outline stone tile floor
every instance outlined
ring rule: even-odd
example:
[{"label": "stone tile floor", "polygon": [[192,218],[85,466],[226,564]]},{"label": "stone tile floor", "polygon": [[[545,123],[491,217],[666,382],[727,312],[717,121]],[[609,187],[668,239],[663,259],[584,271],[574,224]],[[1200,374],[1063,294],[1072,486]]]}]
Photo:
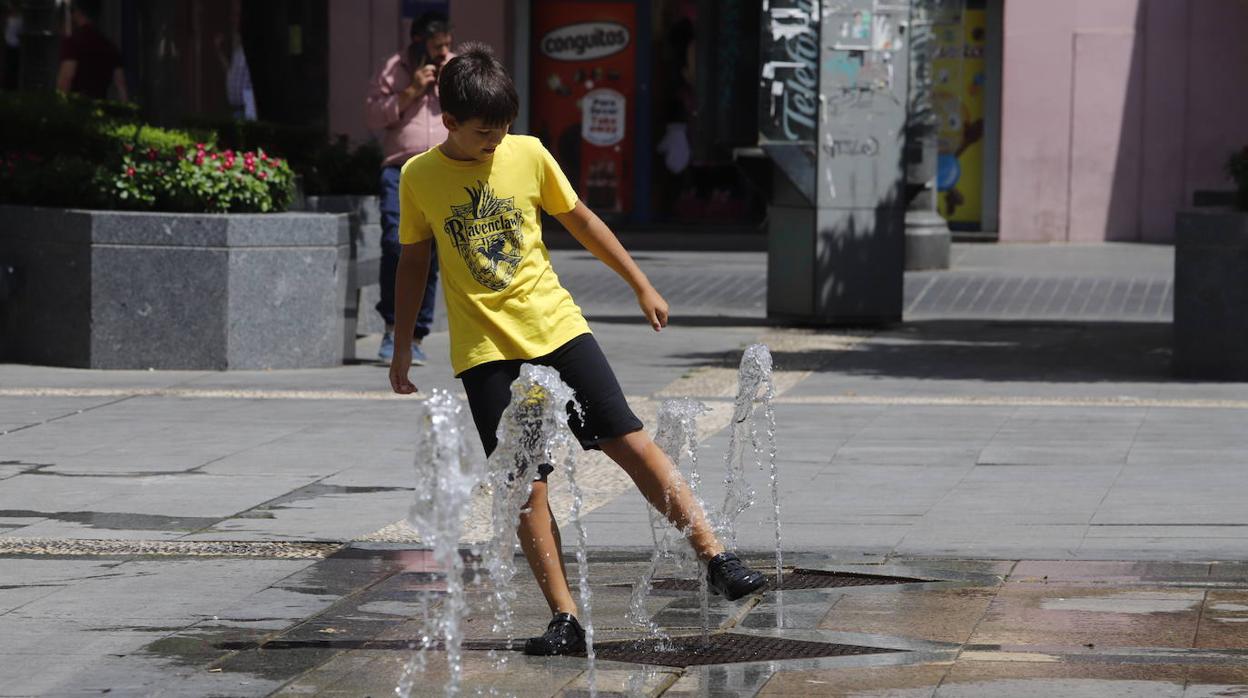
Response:
[{"label": "stone tile floor", "polygon": [[[766,341],[776,355],[785,533],[790,563],[931,574],[945,583],[785,594],[781,615],[773,597],[711,607],[715,623],[739,631],[909,649],[905,652],[802,662],[673,669],[599,663],[599,688],[648,695],[1247,696],[1248,573],[1242,476],[1248,385],[1178,381],[1169,376],[1168,250],[1145,246],[1061,247],[960,246],[954,272],[908,276],[909,322],[877,333],[817,333],[768,327],[756,301],[762,256],[676,255],[644,261],[684,314],[659,337],[639,325],[629,296],[606,290],[602,270],[583,258],[559,267],[583,305],[638,411],[649,417],[661,399],[689,395],[708,401],[703,462],[723,454],[740,347]],[[385,393],[384,368],[365,362],[334,369],[278,372],[99,372],[0,365],[0,533],[45,550],[0,553],[0,696],[122,695],[129,696],[392,695],[425,593],[440,585],[419,550],[322,559],[310,541],[382,540],[410,502],[410,410]],[[590,527],[599,639],[628,637],[624,604],[651,534],[642,503],[612,469],[587,461],[598,477]],[[476,650],[468,654],[466,684],[526,695],[579,694],[587,690],[583,659],[520,659],[500,674]],[[691,632],[700,617],[695,600],[679,594],[657,598],[653,609],[673,632]],[[520,589],[519,632],[538,632],[548,617],[531,584]],[[1030,286],[1027,304],[992,315],[1011,277],[1057,278]],[[741,522],[742,545],[759,550],[772,539],[765,517],[753,510]],[[457,387],[437,360],[416,374],[422,389]],[[417,693],[440,695],[441,670],[432,661]],[[466,626],[473,640],[490,637],[488,618],[475,618]],[[446,355],[445,332],[428,339],[434,356]],[[363,340],[361,357],[375,353],[375,338]]]},{"label": "stone tile floor", "polygon": [[[868,565],[846,564],[828,555],[790,553],[786,565],[932,580],[918,583],[770,593],[732,603],[711,599],[711,631],[882,648],[893,652],[857,656],[715,665],[683,668],[598,661],[594,680],[599,695],[682,696],[1248,696],[1248,567],[1241,563],[1040,561],[895,559]],[[355,544],[325,559],[268,561],[215,558],[156,560],[115,556],[7,557],[0,564],[19,575],[22,584],[0,589],[0,606],[19,607],[5,617],[7,633],[0,641],[0,697],[39,695],[390,696],[411,656],[408,644],[420,636],[421,614],[436,613],[445,582],[426,552],[396,545]],[[536,659],[505,651],[508,664],[500,670],[485,649],[502,639],[492,632],[493,617],[481,604],[489,590],[469,585],[476,608],[463,625],[469,648],[464,654],[463,695],[588,696],[587,662],[577,658]],[[646,564],[637,554],[600,553],[590,563],[596,642],[637,638],[639,631],[624,618],[632,585]],[[652,594],[646,609],[672,635],[697,635],[699,614],[696,593],[670,592]],[[541,630],[549,616],[528,573],[517,575],[514,626],[519,637]],[[445,653],[434,650],[416,676],[412,695],[443,696]],[[70,577],[94,579],[97,603],[81,595],[68,607],[56,595]],[[190,584],[197,593],[181,597],[156,592]],[[769,555],[751,556],[759,567],[770,564]]]}]

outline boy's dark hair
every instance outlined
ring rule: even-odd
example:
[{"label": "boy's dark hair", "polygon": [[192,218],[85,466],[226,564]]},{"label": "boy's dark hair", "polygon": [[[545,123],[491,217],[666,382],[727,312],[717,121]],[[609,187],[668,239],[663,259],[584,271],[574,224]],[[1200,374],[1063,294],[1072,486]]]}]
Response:
[{"label": "boy's dark hair", "polygon": [[79,12],[90,20],[98,20],[102,8],[102,4],[101,0],[74,0],[71,4],[71,9]]},{"label": "boy's dark hair", "polygon": [[495,127],[514,121],[519,111],[519,100],[514,83],[504,67],[489,47],[481,43],[469,42],[461,46],[458,55],[442,68],[439,78],[439,96],[441,108],[460,122],[479,119],[488,126]]},{"label": "boy's dark hair", "polygon": [[452,28],[446,15],[440,12],[432,11],[423,14],[412,22],[410,29],[410,37],[414,39],[418,37],[427,39],[437,34],[449,34]]}]

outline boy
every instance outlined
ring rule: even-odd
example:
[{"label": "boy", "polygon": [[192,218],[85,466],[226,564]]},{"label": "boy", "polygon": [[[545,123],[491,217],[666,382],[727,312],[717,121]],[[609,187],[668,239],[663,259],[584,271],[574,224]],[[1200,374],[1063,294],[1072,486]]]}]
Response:
[{"label": "boy", "polygon": [[[407,346],[425,285],[432,240],[436,239],[449,320],[453,369],[462,381],[476,426],[487,455],[497,446],[496,430],[521,365],[526,362],[554,367],[583,405],[584,420],[570,414],[570,425],[583,447],[601,449],[627,472],[649,502],[686,534],[699,557],[707,563],[710,588],[732,600],[759,590],[766,580],[718,543],[705,514],[668,458],[651,440],[627,404],[618,383],[573,299],[557,280],[541,238],[539,208],[555,216],[579,242],[632,286],[643,313],[656,333],[668,323],[668,306],[605,224],[579,201],[557,163],[536,138],[506,134],[520,107],[512,79],[486,46],[468,43],[443,69],[438,84],[448,136],[443,144],[409,160],[403,168],[400,185],[400,237],[402,248],[396,279],[396,344],[389,377],[395,393],[409,394],[417,390],[408,377],[411,356]],[[527,640],[524,652],[535,655],[569,654],[584,650],[584,635],[562,563],[559,532],[546,500],[549,465],[541,467],[521,516],[518,533],[525,556],[554,616],[544,635]]]}]

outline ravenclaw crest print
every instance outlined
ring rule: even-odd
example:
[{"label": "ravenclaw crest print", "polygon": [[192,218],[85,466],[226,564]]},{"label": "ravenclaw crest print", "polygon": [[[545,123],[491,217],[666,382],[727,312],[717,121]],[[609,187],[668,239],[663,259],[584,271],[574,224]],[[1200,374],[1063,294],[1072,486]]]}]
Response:
[{"label": "ravenclaw crest print", "polygon": [[470,203],[452,206],[452,215],[444,222],[444,230],[470,271],[474,279],[491,290],[500,291],[508,287],[520,262],[523,245],[523,213],[514,207],[514,197],[497,198],[488,183],[478,181],[476,187],[465,187]]}]

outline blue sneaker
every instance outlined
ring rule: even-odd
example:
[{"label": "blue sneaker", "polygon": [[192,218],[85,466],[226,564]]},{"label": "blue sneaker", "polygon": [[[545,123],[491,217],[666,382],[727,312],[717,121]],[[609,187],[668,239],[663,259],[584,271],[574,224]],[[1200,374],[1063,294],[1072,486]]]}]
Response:
[{"label": "blue sneaker", "polygon": [[[424,365],[427,361],[427,357],[419,345],[413,344],[411,348],[412,361],[412,365],[419,366]],[[391,355],[393,352],[393,346],[391,346]]]},{"label": "blue sneaker", "polygon": [[379,359],[388,362],[392,360],[394,351],[394,341],[392,333],[385,331],[380,344],[378,354]]}]

